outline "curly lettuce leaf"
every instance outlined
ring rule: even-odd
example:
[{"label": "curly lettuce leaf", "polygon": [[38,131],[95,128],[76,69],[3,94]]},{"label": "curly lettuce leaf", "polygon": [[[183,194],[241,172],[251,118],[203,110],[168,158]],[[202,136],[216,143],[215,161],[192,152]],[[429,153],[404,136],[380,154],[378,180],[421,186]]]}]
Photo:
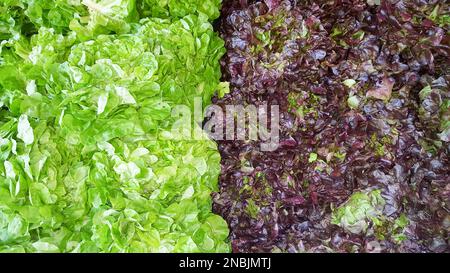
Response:
[{"label": "curly lettuce leaf", "polygon": [[[211,212],[211,192],[217,191],[217,181],[220,170],[220,158],[216,144],[203,134],[199,140],[176,140],[171,129],[177,118],[171,114],[177,104],[192,106],[194,96],[210,99],[220,82],[219,58],[224,54],[223,42],[213,31],[206,15],[189,15],[180,19],[145,18],[139,24],[134,1],[25,1],[10,1],[4,6],[13,21],[0,31],[8,34],[0,52],[0,157],[2,161],[0,168],[0,252],[229,252],[228,227],[224,220]],[[186,123],[178,130],[187,131],[200,131],[196,123]],[[22,32],[23,27],[16,27],[16,21],[31,25],[29,33]]]}]

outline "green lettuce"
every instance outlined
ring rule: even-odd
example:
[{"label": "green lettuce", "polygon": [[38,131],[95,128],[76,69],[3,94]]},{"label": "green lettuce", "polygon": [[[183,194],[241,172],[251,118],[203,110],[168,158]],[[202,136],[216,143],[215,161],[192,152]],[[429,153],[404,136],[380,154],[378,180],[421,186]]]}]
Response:
[{"label": "green lettuce", "polygon": [[[197,140],[178,140],[171,129],[177,120],[171,113],[178,104],[193,106],[193,97],[200,96],[208,102],[220,85],[219,59],[224,53],[224,43],[213,31],[208,13],[184,14],[178,18],[139,18],[135,1],[117,0],[113,1],[11,0],[1,2],[0,31],[0,177],[0,252],[226,252],[230,251],[227,223],[211,211],[211,192],[217,191],[217,181],[220,170],[220,158],[216,144],[204,134]],[[178,130],[196,132],[201,131],[196,123],[184,123]],[[215,1],[214,10],[218,10],[219,2]]]},{"label": "green lettuce", "polygon": [[370,223],[379,223],[380,219],[383,215],[383,210],[385,205],[385,201],[381,195],[381,190],[373,190],[366,192],[356,192],[352,194],[348,201],[335,210],[333,211],[331,223],[340,226],[350,233],[359,234],[366,231]]},{"label": "green lettuce", "polygon": [[185,16],[189,14],[199,14],[201,13],[207,16],[212,20],[217,19],[220,15],[219,8],[221,4],[221,0],[144,0],[140,2],[141,12],[148,16],[164,18],[172,17],[176,17],[180,18]]}]

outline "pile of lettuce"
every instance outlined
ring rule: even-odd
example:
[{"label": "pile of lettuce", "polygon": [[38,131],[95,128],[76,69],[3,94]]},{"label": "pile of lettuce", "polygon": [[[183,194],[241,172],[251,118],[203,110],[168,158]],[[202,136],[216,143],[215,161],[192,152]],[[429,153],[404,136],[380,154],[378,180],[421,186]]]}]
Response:
[{"label": "pile of lettuce", "polygon": [[211,212],[212,201],[209,193],[217,190],[217,179],[220,172],[220,158],[216,144],[204,136],[199,140],[178,140],[171,129],[176,120],[171,112],[176,104],[191,106],[194,96],[203,97],[207,103],[217,89],[221,77],[219,60],[225,52],[223,42],[214,32],[210,22],[219,16],[220,0],[201,1],[187,0],[168,1],[138,0],[1,0],[0,8],[0,252],[229,252],[228,227],[224,220]]},{"label": "pile of lettuce", "polygon": [[228,51],[221,63],[225,80],[230,81],[231,93],[213,101],[220,106],[232,104],[280,105],[280,147],[274,152],[261,152],[259,141],[219,141],[219,147],[222,157],[222,174],[220,180],[220,192],[214,195],[214,209],[229,222],[233,252],[449,252],[450,209],[450,8],[448,1],[430,0],[310,0],[301,1],[273,0],[224,1],[220,30]]}]

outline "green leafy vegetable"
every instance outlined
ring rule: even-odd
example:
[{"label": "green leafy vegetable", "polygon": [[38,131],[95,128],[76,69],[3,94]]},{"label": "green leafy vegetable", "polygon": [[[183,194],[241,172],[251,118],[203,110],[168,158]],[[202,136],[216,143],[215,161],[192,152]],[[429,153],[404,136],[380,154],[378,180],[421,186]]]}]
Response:
[{"label": "green leafy vegetable", "polygon": [[349,232],[359,234],[365,232],[370,222],[378,223],[378,217],[382,216],[382,213],[385,203],[380,190],[374,190],[366,193],[362,192],[355,192],[347,202],[333,212],[332,217],[332,223],[340,226]]},{"label": "green leafy vegetable", "polygon": [[218,18],[220,14],[218,8],[221,4],[221,0],[155,0],[143,0],[140,8],[142,13],[148,16],[158,17],[162,18],[173,17],[183,17],[189,14],[204,14],[213,20]]},{"label": "green leafy vegetable", "polygon": [[317,161],[318,157],[319,156],[315,153],[310,153],[308,161],[309,163],[313,163],[313,162]]},{"label": "green leafy vegetable", "polygon": [[352,96],[348,98],[347,102],[348,106],[352,109],[354,109],[358,108],[360,103],[360,99],[356,96]]},{"label": "green leafy vegetable", "polygon": [[[219,59],[224,53],[223,42],[214,32],[209,21],[218,11],[219,1],[203,3],[199,1],[182,13],[177,5],[193,1],[178,1],[176,6],[169,5],[179,18],[139,18],[135,0],[31,1],[8,0],[0,4],[0,126],[0,252],[229,252],[228,227],[223,219],[211,213],[211,192],[217,190],[217,180],[220,170],[220,157],[215,144],[204,135],[198,140],[177,140],[171,130],[176,118],[170,113],[177,104],[192,106],[194,96],[199,96],[208,101],[220,85]],[[198,131],[198,124],[184,124],[181,130]],[[195,5],[200,5],[205,11],[190,15]]]},{"label": "green leafy vegetable", "polygon": [[357,83],[355,80],[351,79],[346,79],[348,80],[343,81],[343,84],[348,87],[351,88]]}]

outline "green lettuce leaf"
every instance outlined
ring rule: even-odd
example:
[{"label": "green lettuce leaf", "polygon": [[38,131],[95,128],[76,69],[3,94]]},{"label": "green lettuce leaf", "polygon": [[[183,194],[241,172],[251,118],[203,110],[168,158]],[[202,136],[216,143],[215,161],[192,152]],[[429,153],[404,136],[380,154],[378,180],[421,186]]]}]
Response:
[{"label": "green lettuce leaf", "polygon": [[[218,190],[217,182],[220,171],[220,158],[216,144],[204,134],[197,140],[178,140],[171,128],[178,121],[172,113],[178,104],[193,107],[194,97],[198,96],[208,103],[220,84],[219,60],[224,53],[224,43],[214,32],[209,21],[218,9],[220,2],[201,4],[200,12],[194,12],[191,5],[170,4],[174,18],[139,18],[136,1],[127,0],[101,1],[89,0],[77,1],[11,0],[1,2],[0,33],[2,39],[0,58],[0,207],[0,252],[229,252],[228,228],[224,220],[211,212],[211,192]],[[196,122],[183,123],[178,130],[191,133],[201,131]]]}]

